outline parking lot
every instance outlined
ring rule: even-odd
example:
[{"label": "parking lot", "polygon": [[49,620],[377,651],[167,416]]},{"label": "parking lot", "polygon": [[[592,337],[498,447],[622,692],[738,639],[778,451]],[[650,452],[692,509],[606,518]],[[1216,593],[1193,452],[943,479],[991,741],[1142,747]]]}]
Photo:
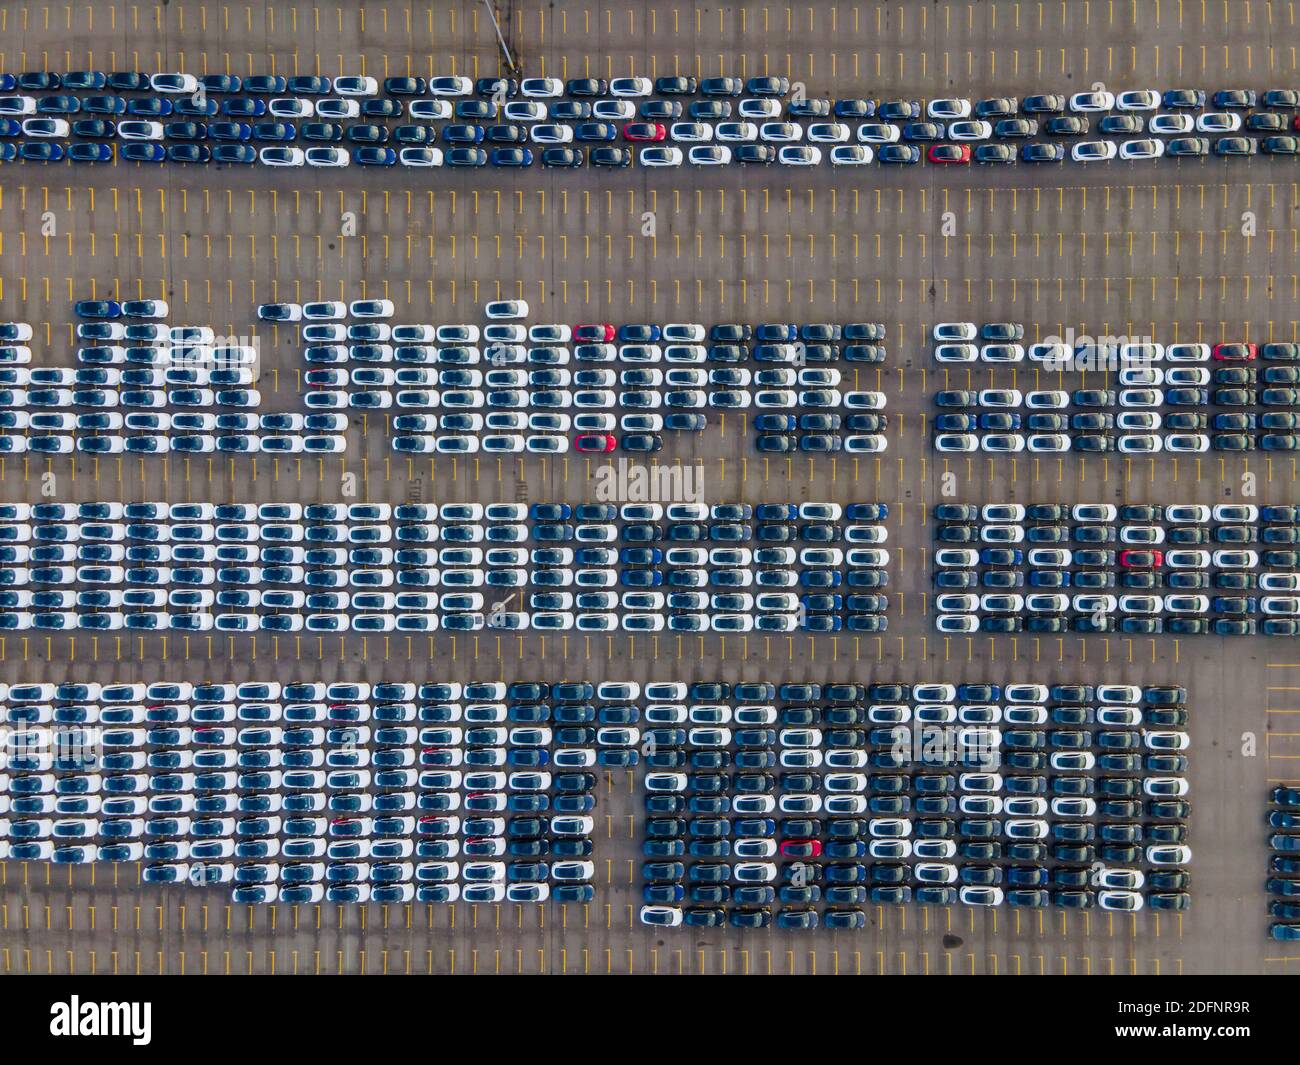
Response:
[{"label": "parking lot", "polygon": [[[1184,342],[1299,341],[1299,183],[1293,160],[1263,157],[995,170],[807,171],[444,173],[268,170],[10,165],[0,172],[0,319],[33,322],[36,365],[72,365],[75,299],[165,297],[173,320],[259,340],[264,409],[302,411],[304,361],[296,330],[256,321],[256,305],[277,300],[392,298],[414,322],[470,321],[487,299],[527,298],[538,322],[882,321],[889,331],[884,365],[856,368],[846,386],[886,393],[889,449],[879,456],[766,456],[755,452],[752,412],[728,412],[701,433],[670,435],[658,462],[700,464],[705,502],[888,502],[890,623],[884,634],[381,634],[4,634],[0,639],[3,680],[88,679],[207,679],[542,679],[915,681],[1181,684],[1188,689],[1193,907],[1182,914],[877,906],[865,931],[650,929],[639,924],[642,795],[633,772],[601,774],[596,815],[596,902],[587,905],[232,906],[225,891],[140,885],[138,868],[5,862],[0,907],[0,966],[5,972],[1148,973],[1287,971],[1300,955],[1265,939],[1266,789],[1297,778],[1300,657],[1277,637],[937,634],[932,603],[933,504],[946,502],[1283,504],[1295,500],[1296,460],[1283,455],[938,455],[932,449],[933,394],[941,388],[1057,388],[1038,367],[936,366],[929,331],[936,321],[1024,321],[1027,343],[1074,330]],[[1276,87],[1296,81],[1295,12],[1288,4],[1072,0],[922,5],[899,3],[743,4],[706,12],[665,3],[502,4],[507,40],[530,75],[784,74],[816,95],[982,95],[1179,85]],[[0,9],[1,69],[116,69],[303,73],[496,74],[498,49],[480,4],[123,3],[15,4]],[[340,456],[0,457],[3,501],[480,502],[596,501],[599,456],[394,455],[387,412],[355,413]]]}]

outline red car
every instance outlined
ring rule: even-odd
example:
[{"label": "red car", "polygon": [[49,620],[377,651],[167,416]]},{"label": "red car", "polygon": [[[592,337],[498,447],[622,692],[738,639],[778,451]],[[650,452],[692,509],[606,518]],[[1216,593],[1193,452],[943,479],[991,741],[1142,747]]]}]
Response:
[{"label": "red car", "polygon": [[667,135],[666,127],[660,123],[634,122],[627,124],[624,129],[624,136],[627,141],[640,142],[660,142],[665,140]]},{"label": "red car", "polygon": [[965,144],[936,144],[929,148],[927,155],[929,162],[937,164],[969,164],[972,157],[972,150],[970,146]]},{"label": "red car", "polygon": [[1138,568],[1145,569],[1162,567],[1164,563],[1164,552],[1156,550],[1126,550],[1120,552],[1119,557],[1120,566],[1127,568]]},{"label": "red car", "polygon": [[613,435],[603,434],[586,434],[575,437],[574,446],[578,452],[587,453],[609,453],[615,451],[617,447],[617,440]]},{"label": "red car", "polygon": [[1213,358],[1222,361],[1254,361],[1257,356],[1257,345],[1252,343],[1221,343],[1215,345],[1212,350]]},{"label": "red car", "polygon": [[612,324],[581,324],[574,327],[573,336],[575,342],[584,343],[610,343],[614,341],[616,334],[616,330]]},{"label": "red car", "polygon": [[818,857],[822,855],[823,848],[821,841],[810,839],[794,839],[784,841],[780,846],[781,854],[786,857],[805,858]]}]

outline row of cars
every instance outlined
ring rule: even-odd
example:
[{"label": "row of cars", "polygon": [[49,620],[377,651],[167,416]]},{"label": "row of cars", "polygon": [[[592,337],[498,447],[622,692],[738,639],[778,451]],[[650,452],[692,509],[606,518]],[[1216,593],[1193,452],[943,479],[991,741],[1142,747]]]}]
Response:
[{"label": "row of cars", "polygon": [[1300,636],[1300,507],[1245,504],[1124,504],[948,504],[934,507],[934,612],[937,631],[950,634],[984,632],[1175,634]]},{"label": "row of cars", "polygon": [[1266,890],[1269,896],[1269,934],[1275,941],[1290,942],[1300,940],[1300,831],[1300,790],[1288,784],[1272,787],[1269,796],[1268,826],[1270,831],[1268,842],[1270,852]]},{"label": "row of cars", "polygon": [[339,413],[345,410],[392,410],[393,450],[409,454],[627,452],[661,451],[664,432],[703,432],[713,412],[759,410],[754,422],[761,452],[880,452],[888,447],[883,392],[841,391],[841,385],[858,381],[860,365],[883,362],[885,327],[878,323],[718,323],[648,323],[522,324],[530,312],[525,300],[497,301],[486,308],[489,324],[389,324],[396,310],[390,300],[263,304],[257,311],[261,321],[298,324],[304,345],[306,404],[312,413]]},{"label": "row of cars", "polygon": [[350,504],[95,503],[0,504],[0,559],[6,567],[0,591],[0,631],[163,631],[249,633],[409,633],[501,631],[657,632],[877,632],[886,629],[887,506],[872,504],[716,504],[691,503],[565,504],[538,503]]},{"label": "row of cars", "polygon": [[141,879],[154,884],[229,885],[236,903],[386,902],[590,902],[594,896],[593,821],[598,747],[609,747],[609,765],[625,764],[638,732],[606,723],[636,719],[626,702],[637,697],[636,685],[374,682],[259,683],[39,683],[4,685],[0,697],[8,730],[4,771],[0,773],[0,858],[72,864],[100,861],[143,863]]},{"label": "row of cars", "polygon": [[642,922],[651,926],[866,928],[868,905],[901,904],[1092,908],[1125,912],[1187,909],[1188,871],[1185,691],[1176,687],[1015,684],[735,684],[673,682],[646,686]]},{"label": "row of cars", "polygon": [[[1015,98],[910,100],[816,99],[795,93],[784,76],[716,77],[533,78],[389,77],[381,84],[369,76],[301,77],[210,75],[76,72],[71,84],[56,74],[20,75],[0,102],[0,160],[109,162],[115,157],[111,141],[121,139],[120,156],[132,161],[342,167],[352,164],[415,167],[604,167],[757,164],[861,166],[871,164],[1059,163],[1068,156],[1063,140],[1076,140],[1068,154],[1075,161],[1218,155],[1296,154],[1294,90],[1221,90],[1209,101],[1202,90],[1131,90],[1117,95],[1103,89]],[[29,87],[41,82],[63,92]]]},{"label": "row of cars", "polygon": [[325,454],[343,450],[346,416],[336,412],[260,412],[262,396],[256,386],[260,369],[257,348],[245,338],[218,338],[211,326],[167,325],[167,301],[95,299],[76,302],[76,366],[69,367],[34,366],[30,343],[33,333],[30,323],[0,323],[0,454],[37,454],[136,455],[228,453]]},{"label": "row of cars", "polygon": [[979,363],[1014,367],[1027,360],[1049,372],[1101,371],[1105,387],[1021,392],[1017,389],[945,390],[936,394],[935,448],[942,452],[1058,453],[1068,451],[1134,454],[1264,451],[1295,451],[1300,444],[1300,344],[1277,342],[1258,344],[1243,342],[1161,344],[1150,340],[1071,346],[1056,341],[1024,345],[1024,326],[1015,323],[948,322],[933,327],[935,361],[946,365]]}]

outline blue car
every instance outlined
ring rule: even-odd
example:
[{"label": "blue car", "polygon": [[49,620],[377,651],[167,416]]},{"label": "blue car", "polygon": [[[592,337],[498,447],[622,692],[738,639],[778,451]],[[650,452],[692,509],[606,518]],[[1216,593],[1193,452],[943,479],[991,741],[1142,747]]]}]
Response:
[{"label": "blue car", "polygon": [[397,154],[393,149],[385,147],[368,145],[359,147],[353,149],[353,159],[360,165],[385,166],[393,166],[397,160]]},{"label": "blue car", "polygon": [[54,162],[60,161],[64,156],[64,149],[60,144],[48,141],[24,142],[20,147],[20,154],[23,159],[31,161]]},{"label": "blue car", "polygon": [[113,150],[109,144],[93,142],[78,142],[70,145],[67,152],[68,158],[73,161],[82,162],[111,162],[113,158]]},{"label": "blue car", "polygon": [[511,168],[520,168],[532,165],[534,157],[532,151],[527,148],[496,148],[490,154],[490,161],[493,166]]},{"label": "blue car", "polygon": [[132,141],[123,143],[121,147],[121,157],[126,160],[150,163],[159,163],[166,159],[166,152],[162,145],[155,142]]},{"label": "blue car", "polygon": [[212,160],[212,151],[207,145],[188,143],[178,143],[167,146],[166,153],[168,161],[183,163],[206,163]]},{"label": "blue car", "polygon": [[209,138],[213,140],[242,142],[250,140],[252,136],[252,126],[246,123],[236,122],[223,122],[210,123],[208,127]]},{"label": "blue car", "polygon": [[116,126],[113,121],[105,119],[81,119],[72,123],[72,132],[74,136],[84,138],[113,138],[116,134]]},{"label": "blue car", "polygon": [[128,101],[127,112],[133,116],[149,118],[157,118],[170,116],[174,110],[172,102],[166,99],[155,97],[135,98]]},{"label": "blue car", "polygon": [[[315,75],[291,76],[287,81],[286,88],[289,93],[295,95],[325,95],[330,93],[332,86],[331,78]],[[255,80],[250,78],[249,83]]]},{"label": "blue car", "polygon": [[248,75],[243,80],[243,91],[250,93],[272,95],[280,95],[287,91],[288,85],[286,77],[278,75]]},{"label": "blue car", "polygon": [[218,163],[241,164],[251,164],[255,162],[257,157],[256,150],[245,144],[232,144],[228,143],[215,146],[212,150],[212,160]]},{"label": "blue car", "polygon": [[222,101],[220,110],[223,115],[238,118],[259,118],[267,114],[267,104],[264,100],[246,97],[236,97]]}]

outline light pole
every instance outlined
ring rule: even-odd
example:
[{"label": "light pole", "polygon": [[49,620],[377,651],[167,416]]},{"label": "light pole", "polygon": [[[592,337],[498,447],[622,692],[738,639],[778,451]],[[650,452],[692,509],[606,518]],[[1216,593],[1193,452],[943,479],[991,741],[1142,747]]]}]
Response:
[{"label": "light pole", "polygon": [[502,33],[492,0],[482,0],[492,22],[499,44],[506,61],[507,69],[512,72],[516,71],[515,63]]}]

